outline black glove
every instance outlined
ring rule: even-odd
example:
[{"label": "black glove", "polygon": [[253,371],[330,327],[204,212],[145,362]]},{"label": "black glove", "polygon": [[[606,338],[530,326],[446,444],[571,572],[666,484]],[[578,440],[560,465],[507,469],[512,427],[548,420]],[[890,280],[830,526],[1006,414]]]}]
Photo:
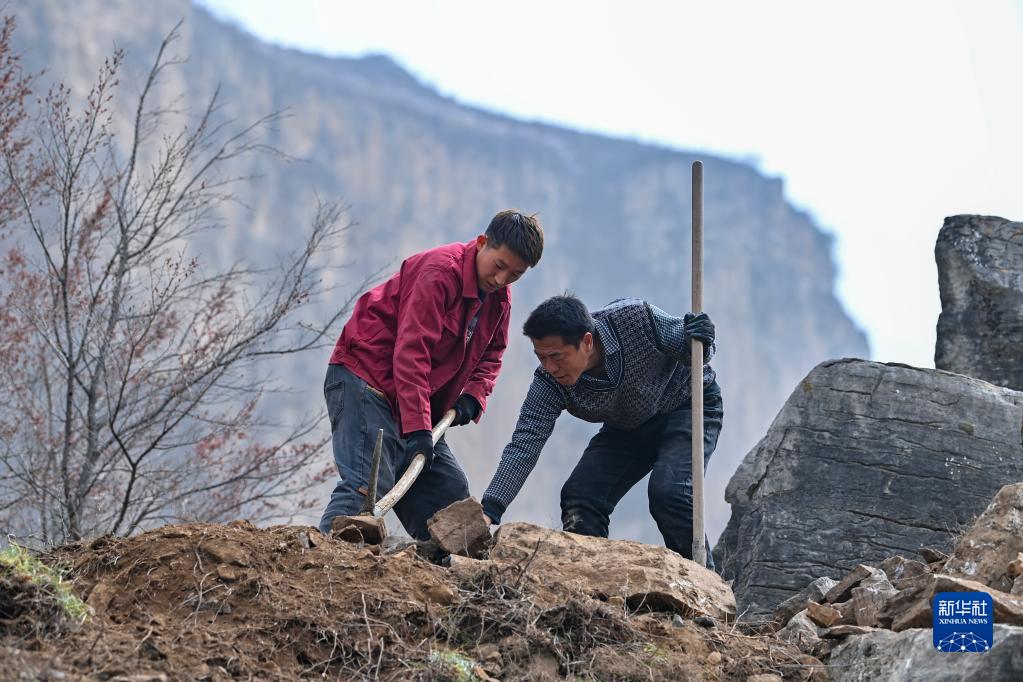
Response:
[{"label": "black glove", "polygon": [[432,464],[434,457],[434,449],[432,435],[432,431],[424,429],[411,432],[405,436],[405,449],[404,453],[406,470],[411,463],[416,454],[421,452],[425,457],[424,471],[429,469]]},{"label": "black glove", "polygon": [[465,425],[478,417],[482,409],[480,404],[475,397],[469,394],[463,393],[457,399],[454,405],[456,416],[452,422],[452,426],[458,426]]},{"label": "black glove", "polygon": [[704,357],[707,358],[709,350],[715,339],[715,326],[706,313],[701,313],[697,315],[690,313],[686,313],[683,318],[683,332],[685,340],[685,351],[687,354],[691,353],[690,339],[696,339],[704,343]]}]

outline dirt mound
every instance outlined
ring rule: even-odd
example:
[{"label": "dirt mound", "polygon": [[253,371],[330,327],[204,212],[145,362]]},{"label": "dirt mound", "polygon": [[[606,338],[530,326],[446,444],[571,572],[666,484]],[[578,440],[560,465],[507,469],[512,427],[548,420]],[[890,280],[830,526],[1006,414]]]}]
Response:
[{"label": "dirt mound", "polygon": [[29,639],[35,636],[45,635],[65,629],[68,624],[64,611],[58,599],[50,592],[34,583],[26,576],[13,574],[0,568],[0,637],[24,638]]},{"label": "dirt mound", "polygon": [[68,584],[61,579],[60,573],[41,562],[27,550],[16,545],[12,545],[0,552],[0,638],[10,641],[22,640],[27,642],[75,628],[87,614],[87,607],[76,597]]},{"label": "dirt mound", "polygon": [[594,599],[580,593],[555,606],[533,597],[537,583],[527,571],[491,565],[476,572],[455,571],[427,562],[411,547],[385,557],[370,549],[327,538],[310,527],[257,528],[243,521],[225,525],[169,526],[127,539],[106,537],[56,550],[47,559],[67,565],[75,588],[94,610],[92,618],[79,628],[63,633],[37,635],[32,641],[0,638],[0,654],[19,661],[19,672],[42,679],[63,674],[92,679],[287,679],[304,678],[412,680],[658,679],[746,679],[754,674],[775,673],[787,679],[810,679],[820,663],[772,637],[748,636],[726,623],[700,625],[667,613],[632,613],[626,604]]}]

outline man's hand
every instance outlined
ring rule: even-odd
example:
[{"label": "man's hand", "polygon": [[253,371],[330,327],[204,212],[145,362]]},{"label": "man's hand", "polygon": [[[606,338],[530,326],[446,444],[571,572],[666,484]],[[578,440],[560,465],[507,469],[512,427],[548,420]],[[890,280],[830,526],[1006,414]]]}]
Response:
[{"label": "man's hand", "polygon": [[456,416],[452,422],[452,426],[458,426],[465,425],[478,417],[482,409],[480,404],[475,397],[466,393],[462,393],[457,399],[454,405]]},{"label": "man's hand", "polygon": [[405,468],[407,469],[416,454],[421,453],[425,456],[424,471],[431,467],[434,457],[434,449],[431,431],[425,429],[411,432],[405,436],[405,449],[404,453],[405,461]]},{"label": "man's hand", "polygon": [[687,339],[696,339],[702,341],[706,347],[715,341],[715,326],[706,313],[701,313],[697,315],[690,313],[686,313],[683,318],[683,331]]},{"label": "man's hand", "polygon": [[707,362],[710,356],[710,350],[715,338],[715,326],[706,313],[695,315],[691,313],[686,313],[683,318],[684,352],[688,358],[691,354],[691,339],[697,339],[703,343],[703,362]]}]

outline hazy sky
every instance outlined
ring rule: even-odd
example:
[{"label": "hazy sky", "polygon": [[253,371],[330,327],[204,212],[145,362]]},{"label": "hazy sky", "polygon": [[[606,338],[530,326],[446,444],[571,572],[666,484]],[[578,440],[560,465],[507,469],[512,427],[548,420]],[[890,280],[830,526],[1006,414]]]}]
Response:
[{"label": "hazy sky", "polygon": [[788,197],[837,237],[838,291],[849,312],[868,333],[875,359],[933,367],[935,327],[940,308],[933,252],[935,237],[946,215],[976,213],[1023,219],[1023,0],[858,2],[632,2],[574,1],[317,2],[313,0],[204,0],[200,3],[268,41],[331,55],[388,54],[420,79],[462,102],[525,118],[751,161],[766,174],[783,177]]}]

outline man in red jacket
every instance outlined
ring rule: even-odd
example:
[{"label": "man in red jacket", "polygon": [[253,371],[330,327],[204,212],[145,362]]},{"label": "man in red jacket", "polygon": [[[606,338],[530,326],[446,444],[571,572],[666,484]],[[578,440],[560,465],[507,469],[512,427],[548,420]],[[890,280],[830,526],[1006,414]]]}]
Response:
[{"label": "man in red jacket", "polygon": [[417,451],[426,455],[426,468],[394,510],[411,537],[428,539],[427,520],[445,506],[469,496],[467,479],[443,437],[434,446],[430,428],[448,409],[456,409],[455,426],[479,419],[496,380],[507,341],[511,302],[509,286],[541,259],[544,232],[536,218],[508,209],[493,217],[485,233],[466,243],[449,244],[411,256],[389,280],[362,295],[337,342],[328,367],[324,390],[331,425],[333,453],[340,477],[320,522],[320,530],[328,534],[334,516],[357,514],[363,506],[377,431],[384,429],[383,452],[378,478],[378,493],[387,493]]}]

